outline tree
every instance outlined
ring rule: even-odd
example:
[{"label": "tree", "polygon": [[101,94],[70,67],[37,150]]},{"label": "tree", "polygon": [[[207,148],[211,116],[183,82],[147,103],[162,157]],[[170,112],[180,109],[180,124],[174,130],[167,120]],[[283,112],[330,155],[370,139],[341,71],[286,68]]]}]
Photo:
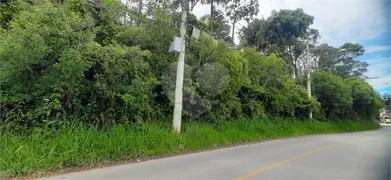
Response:
[{"label": "tree", "polygon": [[231,34],[232,39],[234,39],[235,31],[235,26],[238,21],[245,20],[248,22],[252,17],[257,15],[259,11],[259,7],[258,2],[257,0],[252,0],[248,1],[242,0],[233,0],[229,2],[228,2],[226,6],[225,7],[226,12],[226,16],[228,16],[231,22],[232,26],[232,36]]},{"label": "tree", "polygon": [[[158,11],[162,11],[164,15],[174,15],[176,11],[180,6],[182,2],[181,0],[158,0],[156,1],[147,1],[144,6],[146,7],[146,12],[143,14],[141,15],[147,16],[151,16],[156,15],[157,10]],[[194,2],[191,0],[190,0],[190,2]],[[138,1],[140,0],[135,0]]]},{"label": "tree", "polygon": [[[202,30],[207,30],[208,26],[205,22],[198,20],[198,19],[194,14],[190,13],[187,14],[186,22],[187,24],[193,26],[191,27],[196,27]],[[180,22],[181,17],[181,13],[180,12],[176,12],[173,14],[173,18],[176,22]],[[187,28],[186,30],[186,34],[190,37],[191,37],[193,28]]]},{"label": "tree", "polygon": [[391,113],[391,94],[384,94],[383,97],[384,104],[386,112],[387,113]]},{"label": "tree", "polygon": [[342,77],[333,74],[329,72],[316,72],[313,77],[313,93],[314,95],[320,103],[324,114],[326,118],[335,118],[335,119],[352,117],[353,114],[351,114],[352,106],[353,104],[352,93],[350,85],[346,83]]},{"label": "tree", "polygon": [[368,63],[363,62],[353,59],[364,54],[365,49],[359,44],[346,43],[338,48],[333,47],[326,44],[322,44],[312,49],[311,51],[317,58],[319,67],[317,67],[318,70],[329,71],[334,73],[343,77],[358,77],[362,76],[367,70]]},{"label": "tree", "polygon": [[247,25],[247,27],[243,28],[241,34],[241,41],[242,45],[254,47],[259,51],[267,54],[274,53],[283,58],[295,76],[297,74],[299,59],[302,55],[306,47],[306,43],[314,44],[319,37],[319,32],[314,29],[310,29],[309,27],[313,22],[314,17],[307,14],[301,9],[294,10],[280,10],[279,12],[273,11],[271,16],[266,19],[256,19]]},{"label": "tree", "polygon": [[254,116],[271,115],[278,116],[302,118],[306,118],[308,113],[310,110],[319,111],[319,106],[314,99],[309,99],[306,91],[302,86],[290,78],[289,72],[284,64],[284,60],[276,57],[273,53],[269,56],[265,56],[251,48],[244,48],[244,57],[248,60],[249,76],[251,83],[242,87],[239,96],[241,98],[243,106],[243,112],[251,117]]},{"label": "tree", "polygon": [[264,34],[266,30],[267,26],[266,21],[265,19],[257,19],[257,18],[247,24],[247,27],[243,27],[240,32],[240,38],[241,38],[240,42],[241,46],[253,47],[254,48],[259,52],[265,52],[262,50],[266,49],[266,40],[269,37]]},{"label": "tree", "polygon": [[[147,120],[153,111],[150,105],[153,98],[152,90],[155,86],[156,80],[146,59],[150,56],[149,51],[144,51],[135,46],[129,47],[112,43],[108,44],[116,35],[110,27],[107,34],[102,34],[101,39],[111,39],[101,44],[96,42],[95,33],[101,32],[90,15],[79,12],[80,9],[85,9],[87,5],[73,1],[67,1],[62,6],[46,1],[41,1],[23,10],[11,20],[11,27],[6,31],[1,33],[0,40],[1,88],[1,121],[9,123],[19,123],[24,125],[35,126],[47,121],[60,123],[74,117],[84,118],[95,123],[127,122]],[[114,15],[106,15],[102,12],[102,18],[118,18]]]},{"label": "tree", "polygon": [[[173,7],[165,1],[142,5],[152,10],[140,15],[141,23],[131,23],[123,20],[130,11],[117,0],[87,1],[71,1],[43,0],[34,2],[18,1],[14,4],[17,11],[0,30],[0,84],[1,122],[21,124],[26,126],[61,125],[71,119],[81,120],[95,124],[130,123],[155,120],[172,115],[172,96],[174,87],[176,54],[167,51],[172,39],[177,33],[177,27],[169,23],[176,19]],[[267,115],[297,118],[306,118],[309,111],[320,112],[327,117],[336,118],[370,116],[380,107],[378,96],[364,80],[351,77],[358,68],[348,66],[353,59],[363,53],[362,46],[349,43],[340,48],[325,46],[331,53],[317,52],[322,62],[329,62],[332,53],[338,54],[336,61],[323,70],[328,72],[316,72],[314,78],[314,90],[315,98],[308,98],[306,91],[299,83],[298,79],[291,79],[291,70],[299,66],[306,43],[314,44],[318,36],[318,31],[308,28],[312,18],[299,10],[276,13],[269,19],[256,19],[245,28],[242,43],[257,47],[238,50],[230,47],[229,43],[204,36],[187,44],[183,108],[185,117],[200,121],[226,121],[244,117],[255,117]],[[221,11],[214,11],[214,27],[217,31],[212,36],[232,42],[230,35],[230,27]],[[196,16],[190,14],[187,23],[205,30],[211,27],[211,17],[207,15],[198,20]],[[239,4],[232,12],[239,16],[243,12],[252,10]],[[349,80],[334,74],[349,74]],[[346,69],[338,69],[342,64]],[[284,18],[291,13],[296,15]]]},{"label": "tree", "polygon": [[[209,30],[210,32],[214,32],[216,31],[214,26],[215,26],[214,22],[216,17],[216,14],[214,14],[218,11],[215,9],[215,5],[223,4],[223,5],[227,3],[232,0],[201,0],[201,3],[206,4],[210,4],[210,23]],[[194,0],[196,1],[198,0]]]},{"label": "tree", "polygon": [[[218,10],[213,14],[215,14],[215,18],[213,24],[214,27],[212,28],[216,31],[211,32],[211,35],[215,38],[221,40],[223,40],[230,43],[233,43],[233,40],[231,36],[230,35],[230,31],[231,27],[225,19],[223,12],[219,10]],[[212,23],[211,16],[209,15],[205,15],[199,19],[202,21],[206,30],[211,29]],[[204,27],[201,25],[197,27]]]},{"label": "tree", "polygon": [[345,82],[351,86],[352,97],[353,101],[352,109],[357,117],[362,118],[370,118],[378,113],[380,109],[384,106],[384,103],[379,94],[375,92],[371,86],[366,82],[362,79],[357,77],[352,77],[354,78],[349,78],[345,79]]},{"label": "tree", "polygon": [[[208,85],[204,87],[198,87],[197,90],[204,97],[209,96],[210,101],[214,102],[214,105],[212,109],[204,115],[203,119],[210,121],[217,121],[233,119],[242,116],[240,99],[236,96],[243,85],[249,82],[248,77],[248,70],[247,61],[239,51],[229,49],[225,43],[221,41],[215,43],[211,38],[203,37],[198,41],[188,47],[190,53],[187,53],[187,63],[192,66],[195,72],[200,72],[199,76],[195,76],[195,82],[200,85]],[[211,73],[209,77],[201,74],[206,72],[220,72],[220,74]],[[227,81],[227,76],[229,80],[228,86],[227,88],[224,83],[218,81],[223,80]],[[206,92],[206,90],[215,90],[215,93]],[[213,65],[213,70],[208,66]],[[221,79],[215,82],[212,81],[219,79]],[[196,82],[202,80],[205,82]],[[228,75],[224,73],[228,71]],[[212,93],[214,96],[210,97]],[[223,88],[217,88],[219,87],[225,87]]]},{"label": "tree", "polygon": [[286,45],[292,42],[294,39],[303,38],[306,36],[309,31],[309,27],[313,22],[313,16],[308,15],[301,9],[297,9],[295,10],[280,10],[279,12],[273,11],[271,16],[266,19],[256,19],[248,24],[247,27],[243,28],[241,35],[242,41],[243,44],[257,48],[258,51],[265,53],[280,52],[286,50]]},{"label": "tree", "polygon": [[335,69],[335,64],[337,64],[339,60],[340,59],[345,55],[344,52],[341,52],[340,49],[333,47],[327,44],[322,44],[320,45],[315,47],[311,49],[311,53],[315,55],[317,59],[318,65],[317,69],[323,71],[334,71]]},{"label": "tree", "polygon": [[346,43],[339,48],[340,49],[346,51],[346,55],[341,59],[340,64],[336,64],[336,73],[343,77],[356,76],[362,76],[367,70],[367,66],[369,65],[365,62],[363,62],[353,59],[364,54],[365,50],[364,49],[360,44]]}]

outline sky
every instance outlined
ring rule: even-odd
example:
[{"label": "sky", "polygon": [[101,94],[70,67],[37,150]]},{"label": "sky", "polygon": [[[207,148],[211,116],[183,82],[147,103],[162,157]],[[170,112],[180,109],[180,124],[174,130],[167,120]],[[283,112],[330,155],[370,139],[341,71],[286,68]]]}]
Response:
[{"label": "sky", "polygon": [[[387,93],[391,95],[391,11],[391,0],[258,0],[260,6],[258,17],[263,17],[268,18],[273,10],[302,8],[305,13],[314,16],[314,23],[311,27],[319,30],[321,38],[317,41],[320,43],[327,43],[335,47],[339,47],[346,42],[357,43],[361,44],[366,49],[364,55],[357,58],[357,60],[364,61],[369,64],[368,71],[365,75],[369,77],[377,77],[379,78],[369,79],[366,81],[377,91],[381,94]],[[199,17],[210,13],[209,5],[197,5],[192,12]],[[246,23],[240,22],[236,32]],[[234,41],[238,42],[237,34]]]}]

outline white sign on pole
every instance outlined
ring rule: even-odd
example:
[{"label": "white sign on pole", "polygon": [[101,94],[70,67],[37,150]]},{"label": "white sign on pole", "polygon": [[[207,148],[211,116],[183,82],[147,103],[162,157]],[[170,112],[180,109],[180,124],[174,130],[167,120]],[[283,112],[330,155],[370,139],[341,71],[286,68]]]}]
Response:
[{"label": "white sign on pole", "polygon": [[169,48],[169,52],[178,53],[180,52],[181,46],[181,38],[180,38],[176,36],[175,36],[172,42],[171,43]]}]

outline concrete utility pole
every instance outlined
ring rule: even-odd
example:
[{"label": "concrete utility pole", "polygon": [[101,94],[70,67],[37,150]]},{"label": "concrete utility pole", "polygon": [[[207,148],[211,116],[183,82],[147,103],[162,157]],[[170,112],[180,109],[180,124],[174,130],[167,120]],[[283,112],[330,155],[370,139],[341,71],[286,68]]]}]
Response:
[{"label": "concrete utility pole", "polygon": [[[311,64],[309,56],[309,45],[307,42],[306,47],[306,53],[307,69],[307,89],[309,98],[311,98],[312,94],[311,96],[311,73],[310,75],[311,71]],[[310,110],[309,114],[309,118],[312,119],[312,110]]]},{"label": "concrete utility pole", "polygon": [[183,93],[183,85],[184,71],[185,49],[185,44],[186,20],[187,16],[188,0],[182,0],[182,11],[180,29],[181,48],[180,50],[178,60],[176,77],[175,96],[175,101],[173,119],[173,125],[174,129],[178,132],[180,132],[181,128],[182,103]]}]

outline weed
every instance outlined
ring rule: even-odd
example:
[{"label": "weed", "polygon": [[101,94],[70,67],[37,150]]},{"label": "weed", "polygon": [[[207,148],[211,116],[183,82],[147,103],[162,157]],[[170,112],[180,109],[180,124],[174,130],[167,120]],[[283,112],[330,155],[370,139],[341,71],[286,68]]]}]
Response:
[{"label": "weed", "polygon": [[103,129],[93,126],[80,124],[72,125],[68,128],[57,131],[51,130],[38,130],[29,135],[3,131],[0,134],[1,141],[0,146],[0,176],[12,177],[42,173],[66,167],[75,167],[94,165],[114,161],[157,155],[165,155],[188,151],[199,150],[242,142],[256,141],[258,140],[310,134],[345,132],[373,129],[380,127],[378,123],[371,121],[352,121],[324,122],[313,120],[290,120],[276,119],[270,120],[260,119],[242,120],[214,124],[191,122],[183,123],[183,130],[181,134],[173,133],[169,124],[152,123],[141,125],[116,125]]}]

